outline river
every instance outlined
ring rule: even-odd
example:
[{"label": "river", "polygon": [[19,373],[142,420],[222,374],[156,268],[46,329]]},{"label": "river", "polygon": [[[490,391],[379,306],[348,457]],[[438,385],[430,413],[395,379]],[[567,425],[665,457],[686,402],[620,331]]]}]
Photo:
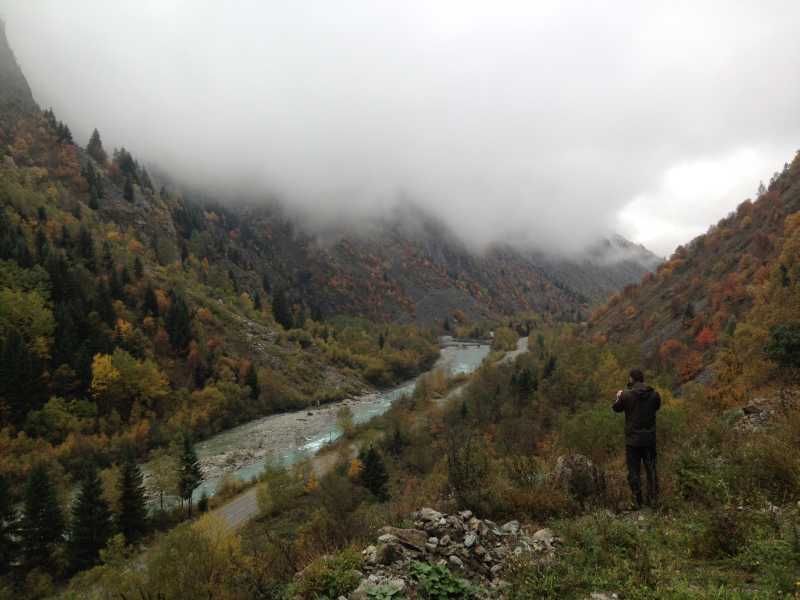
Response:
[{"label": "river", "polygon": [[[414,390],[417,377],[397,387],[331,403],[318,408],[272,415],[256,419],[219,433],[197,444],[196,449],[205,480],[193,496],[198,499],[204,492],[211,497],[226,474],[241,480],[249,480],[259,475],[268,461],[288,466],[314,454],[325,444],[338,438],[342,434],[336,423],[336,413],[343,406],[349,406],[357,423],[362,423],[386,412],[393,402]],[[489,346],[482,343],[461,343],[448,338],[442,338],[441,353],[432,370],[442,369],[452,375],[473,372],[490,352]],[[147,464],[142,470],[147,474]]]}]

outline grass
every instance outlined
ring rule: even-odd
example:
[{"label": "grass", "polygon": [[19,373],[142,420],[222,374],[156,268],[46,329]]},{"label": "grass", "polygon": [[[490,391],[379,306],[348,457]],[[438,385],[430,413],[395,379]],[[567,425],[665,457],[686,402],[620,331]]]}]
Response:
[{"label": "grass", "polygon": [[[800,571],[800,543],[797,536],[798,512],[795,508],[774,522],[758,511],[742,514],[737,547],[721,550],[713,544],[731,542],[709,534],[708,528],[714,516],[704,511],[680,510],[647,514],[643,519],[615,516],[603,511],[554,522],[551,526],[562,536],[564,543],[551,563],[535,563],[523,560],[514,565],[511,578],[511,598],[585,598],[592,592],[617,592],[627,599],[667,599],[698,598],[731,599],[792,598],[800,589],[797,582]],[[707,551],[697,554],[698,545]]]}]

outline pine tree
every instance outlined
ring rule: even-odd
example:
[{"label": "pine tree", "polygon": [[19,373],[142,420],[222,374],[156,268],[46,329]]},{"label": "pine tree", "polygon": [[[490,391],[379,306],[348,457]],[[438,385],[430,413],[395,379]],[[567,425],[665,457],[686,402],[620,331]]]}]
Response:
[{"label": "pine tree", "polygon": [[270,293],[271,287],[269,279],[267,274],[266,273],[262,275],[262,289],[268,294]]},{"label": "pine tree", "polygon": [[128,176],[125,180],[123,190],[123,195],[124,199],[130,202],[134,202],[134,192],[133,181],[132,177]]},{"label": "pine tree", "polygon": [[80,490],[72,508],[72,521],[69,544],[71,566],[76,571],[88,568],[97,563],[100,550],[104,548],[112,533],[112,516],[109,507],[102,494],[102,485],[95,468],[89,468],[86,474]]},{"label": "pine tree", "polygon": [[194,491],[202,481],[202,474],[196,453],[190,438],[188,435],[184,435],[179,463],[179,479],[178,483],[179,495],[184,501],[188,502],[189,514],[191,514],[191,498]]},{"label": "pine tree", "polygon": [[187,305],[182,297],[173,291],[171,294],[171,304],[165,316],[165,326],[171,343],[174,348],[179,351],[185,350],[191,339],[191,319]]},{"label": "pine tree", "polygon": [[17,516],[13,505],[9,487],[5,478],[0,475],[0,576],[8,573],[18,553],[17,546]]},{"label": "pine tree", "polygon": [[385,501],[389,499],[388,486],[388,475],[382,458],[378,451],[371,445],[369,450],[360,458],[364,466],[361,475],[361,482],[367,489],[381,501]]},{"label": "pine tree", "polygon": [[382,331],[380,334],[379,332],[378,343],[379,349],[383,350],[383,349],[385,345],[385,337]]},{"label": "pine tree", "polygon": [[258,379],[257,370],[255,365],[251,365],[249,369],[245,380],[245,384],[250,388],[250,397],[254,400],[258,400],[260,393],[260,387]]},{"label": "pine tree", "polygon": [[127,543],[131,544],[137,542],[147,531],[147,512],[142,472],[133,455],[129,455],[123,464],[120,477],[120,512],[117,518],[117,528],[124,536]]},{"label": "pine tree", "polygon": [[20,538],[22,553],[26,567],[30,568],[39,567],[45,567],[50,564],[52,553],[57,544],[63,541],[64,523],[63,516],[57,500],[56,491],[51,481],[45,465],[37,465],[31,471],[28,477],[24,492],[24,505],[23,514],[20,526]]},{"label": "pine tree", "polygon": [[255,292],[253,301],[254,303],[254,309],[257,311],[261,312],[263,308],[262,302],[261,300],[261,296],[259,292]]},{"label": "pine tree", "polygon": [[273,294],[272,309],[274,319],[286,329],[291,329],[293,326],[293,316],[285,293],[282,289]]},{"label": "pine tree", "polygon": [[89,155],[102,165],[107,161],[107,154],[104,150],[100,135],[97,129],[95,128],[92,133],[87,147],[87,151]]}]

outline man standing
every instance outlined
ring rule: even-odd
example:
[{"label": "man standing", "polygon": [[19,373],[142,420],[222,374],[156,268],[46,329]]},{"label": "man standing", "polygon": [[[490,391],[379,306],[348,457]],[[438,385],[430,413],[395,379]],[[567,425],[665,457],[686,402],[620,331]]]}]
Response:
[{"label": "man standing", "polygon": [[628,481],[638,509],[643,505],[640,470],[643,462],[647,481],[647,504],[653,506],[658,500],[658,482],[656,466],[656,412],[660,409],[661,400],[660,395],[652,387],[645,385],[643,372],[637,368],[629,372],[628,390],[618,390],[613,407],[614,412],[625,412],[625,428],[626,460],[628,471]]}]

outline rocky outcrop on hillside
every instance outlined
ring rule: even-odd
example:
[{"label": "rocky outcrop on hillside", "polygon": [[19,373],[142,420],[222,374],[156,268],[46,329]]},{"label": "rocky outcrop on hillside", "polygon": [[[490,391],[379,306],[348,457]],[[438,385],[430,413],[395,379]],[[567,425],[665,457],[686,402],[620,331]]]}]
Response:
[{"label": "rocky outcrop on hillside", "polygon": [[8,125],[7,121],[9,117],[13,117],[23,113],[30,113],[38,109],[26,79],[16,60],[7,40],[4,21],[0,20],[0,126]]},{"label": "rocky outcrop on hillside", "polygon": [[548,528],[529,533],[517,520],[500,525],[488,519],[480,519],[469,510],[447,515],[430,508],[423,508],[411,516],[412,528],[382,527],[374,544],[364,549],[364,576],[358,588],[350,594],[349,600],[363,600],[374,597],[419,597],[420,588],[430,584],[433,579],[452,577],[471,589],[477,598],[503,598],[504,578],[512,559],[524,557],[539,561],[550,561],[559,546],[559,538]]}]

